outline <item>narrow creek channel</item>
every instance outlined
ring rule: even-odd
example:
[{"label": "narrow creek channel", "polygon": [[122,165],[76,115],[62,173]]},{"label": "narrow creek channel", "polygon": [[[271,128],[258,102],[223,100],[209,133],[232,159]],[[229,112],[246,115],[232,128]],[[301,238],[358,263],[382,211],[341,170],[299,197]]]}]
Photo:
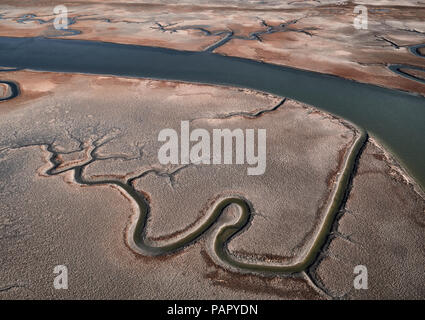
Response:
[{"label": "narrow creek channel", "polygon": [[[163,255],[179,250],[195,241],[215,223],[228,204],[237,204],[241,209],[241,214],[237,222],[231,225],[221,226],[214,240],[214,251],[218,258],[230,266],[246,271],[268,273],[292,273],[304,271],[314,260],[327,238],[335,216],[342,204],[356,160],[367,138],[367,132],[374,136],[389,149],[424,189],[425,183],[425,98],[415,95],[356,82],[332,76],[238,58],[228,57],[206,52],[192,52],[139,46],[87,41],[37,38],[14,38],[0,37],[0,66],[13,68],[60,72],[72,72],[176,80],[191,82],[227,85],[249,88],[299,100],[349,120],[360,127],[358,137],[347,158],[318,233],[304,257],[295,265],[273,265],[250,263],[237,260],[226,249],[228,241],[246,226],[252,211],[248,200],[236,196],[218,200],[207,219],[184,237],[174,242],[161,247],[154,246],[146,242],[146,223],[149,212],[149,206],[143,196],[134,189],[131,184],[110,180],[92,182],[84,179],[82,173],[84,166],[71,168],[78,183],[88,185],[112,184],[122,189],[138,204],[138,218],[131,228],[128,240],[133,249],[147,255]],[[47,171],[47,175],[57,175],[57,155],[50,146],[52,168]]]},{"label": "narrow creek channel", "polygon": [[416,181],[425,191],[425,98],[404,92],[361,83],[329,75],[233,57],[229,57],[207,52],[180,51],[161,48],[90,41],[37,38],[22,38],[0,37],[0,66],[47,71],[86,73],[186,81],[190,82],[227,85],[248,88],[294,99],[314,106],[348,120],[367,131],[390,151]]}]

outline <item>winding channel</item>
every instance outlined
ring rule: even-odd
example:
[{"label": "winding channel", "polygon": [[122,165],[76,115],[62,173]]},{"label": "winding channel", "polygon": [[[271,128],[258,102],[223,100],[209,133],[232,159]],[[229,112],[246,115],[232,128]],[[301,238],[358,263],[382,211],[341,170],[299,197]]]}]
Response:
[{"label": "winding channel", "polygon": [[[425,84],[425,78],[421,78],[410,74],[404,71],[405,70],[414,70],[421,71],[425,73],[425,69],[424,67],[405,65],[396,64],[388,66],[390,67],[388,68],[399,75],[414,81],[421,82],[419,83]],[[425,57],[418,49],[425,48],[425,44],[419,44],[417,45],[413,45],[408,48],[410,52],[416,56],[423,58],[425,58]]]},{"label": "winding channel", "polygon": [[[280,264],[270,264],[250,262],[243,262],[235,259],[227,249],[228,242],[246,227],[252,215],[252,206],[247,199],[240,196],[227,196],[216,201],[206,218],[183,237],[173,242],[160,246],[153,245],[147,240],[146,231],[147,222],[150,212],[150,205],[143,193],[136,190],[132,183],[135,178],[131,178],[124,182],[113,179],[91,181],[84,178],[84,171],[86,167],[97,160],[97,151],[101,144],[95,146],[89,153],[89,160],[82,164],[69,167],[65,169],[60,169],[62,153],[55,150],[52,144],[45,144],[46,150],[50,153],[49,162],[51,166],[44,171],[47,176],[54,176],[73,171],[74,180],[79,184],[89,186],[112,185],[119,188],[137,204],[136,217],[131,225],[127,234],[127,241],[133,250],[143,255],[156,256],[171,254],[180,250],[194,243],[201,237],[215,224],[226,208],[230,205],[237,205],[240,209],[240,215],[236,223],[220,225],[218,231],[213,240],[214,253],[224,264],[245,272],[280,274],[292,274],[305,271],[315,261],[331,230],[336,215],[343,206],[353,174],[356,163],[367,140],[367,134],[364,130],[356,129],[356,138],[345,158],[342,169],[336,181],[336,186],[331,194],[331,199],[321,222],[316,236],[307,252],[299,262],[290,265]],[[84,143],[80,141],[80,147],[78,151],[82,151]]]},{"label": "winding channel", "polygon": [[219,55],[215,53],[182,51],[152,47],[80,40],[0,37],[0,66],[44,71],[99,74],[173,80],[248,88],[290,98],[309,104],[347,120],[364,129],[390,151],[421,187],[425,191],[425,101],[424,97],[404,92],[361,83],[329,75],[254,61],[247,59]]},{"label": "winding channel", "polygon": [[[214,240],[214,251],[218,258],[226,264],[239,269],[252,272],[293,273],[302,271],[312,264],[327,238],[336,214],[343,203],[357,159],[367,138],[367,131],[392,152],[423,189],[425,189],[425,99],[421,96],[352,81],[333,76],[240,58],[224,56],[207,52],[193,52],[141,46],[89,41],[37,38],[22,38],[0,37],[0,65],[6,67],[58,72],[84,73],[149,78],[235,86],[248,88],[294,99],[314,106],[348,120],[358,126],[358,136],[345,160],[343,168],[317,235],[304,257],[294,265],[271,265],[243,262],[232,257],[227,250],[227,243],[248,224],[251,214],[251,205],[247,200],[235,195],[217,202],[204,222],[177,241],[161,246],[154,246],[146,241],[146,225],[149,212],[149,205],[145,198],[129,184],[115,180],[89,181],[83,178],[84,166],[74,167],[74,178],[78,183],[88,185],[113,185],[125,191],[138,205],[136,222],[131,225],[128,240],[133,249],[147,255],[154,256],[175,252],[194,242],[214,224],[228,205],[235,204],[242,210],[237,223],[221,226]],[[55,169],[60,165],[56,161],[57,154],[51,149],[52,156],[50,160],[54,166],[46,174],[56,174]]]},{"label": "winding channel", "polygon": [[[320,228],[311,246],[303,258],[297,263],[290,265],[255,263],[241,262],[231,255],[227,249],[227,243],[236,235],[246,227],[250,219],[252,206],[247,200],[237,196],[229,197],[218,201],[214,206],[209,216],[206,221],[189,234],[175,242],[162,246],[152,246],[146,242],[146,225],[149,211],[149,207],[145,201],[140,199],[140,194],[123,184],[119,185],[129,193],[133,199],[136,199],[138,206],[138,215],[136,224],[130,227],[128,240],[133,249],[145,255],[161,255],[170,253],[181,249],[194,241],[202,235],[215,223],[226,207],[232,204],[236,205],[242,210],[239,219],[233,224],[221,226],[213,241],[214,252],[221,261],[239,270],[252,272],[290,274],[305,271],[315,260],[321,249],[325,243],[330,231],[335,217],[342,205],[356,161],[367,138],[366,132],[361,130],[348,155],[345,160],[344,166],[342,172],[337,181],[337,186],[332,195],[332,199],[321,223]],[[79,180],[80,183],[85,181]],[[93,182],[96,184],[100,182]]]}]

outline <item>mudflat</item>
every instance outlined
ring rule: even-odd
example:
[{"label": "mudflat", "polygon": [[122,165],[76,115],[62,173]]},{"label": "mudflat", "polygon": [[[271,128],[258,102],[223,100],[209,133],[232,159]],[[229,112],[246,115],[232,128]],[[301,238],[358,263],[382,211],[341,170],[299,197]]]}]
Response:
[{"label": "mudflat", "polygon": [[[425,28],[423,22],[425,18],[425,7],[416,1],[403,1],[402,5],[387,1],[267,1],[248,3],[240,1],[118,1],[67,1],[70,26],[65,30],[56,30],[53,26],[54,17],[53,6],[62,4],[60,0],[48,1],[3,1],[0,13],[0,36],[31,37],[40,36],[91,40],[162,47],[193,51],[208,51],[226,55],[246,58],[334,75],[358,81],[425,95],[425,86],[410,79],[404,78],[390,70],[389,66],[398,64],[409,65],[425,68],[425,61],[422,57],[413,55],[408,48],[424,42]],[[367,10],[368,25],[366,29],[356,29],[353,24],[356,17],[360,12],[357,6],[364,6],[362,10]]]},{"label": "mudflat", "polygon": [[[213,245],[219,228],[239,218],[240,210],[236,205],[229,206],[206,231],[186,246],[167,255],[149,256],[138,253],[128,241],[138,208],[133,196],[117,184],[126,184],[147,202],[150,209],[145,231],[147,241],[156,246],[178,241],[198,228],[208,217],[217,199],[235,195],[247,200],[252,206],[251,220],[227,245],[230,255],[238,260],[263,265],[291,265],[302,259],[317,236],[343,169],[343,164],[360,132],[352,124],[299,102],[251,90],[165,81],[27,71],[8,72],[8,78],[20,84],[21,95],[2,104],[0,155],[2,200],[1,205],[1,298],[209,298],[286,299],[364,298],[423,297],[423,273],[405,274],[406,263],[419,267],[424,264],[422,218],[425,206],[424,199],[404,177],[406,173],[370,138],[363,146],[346,197],[328,236],[313,265],[300,272],[288,274],[253,272],[228,266],[225,261],[218,259]],[[263,176],[247,176],[247,165],[161,165],[158,160],[158,151],[163,142],[158,141],[158,133],[165,128],[179,129],[182,121],[189,121],[191,128],[267,129],[267,169]],[[373,277],[386,277],[381,270],[391,270],[393,282],[375,281],[373,290],[358,291],[351,289],[353,265],[367,264]],[[70,273],[69,290],[55,290],[52,285],[52,269],[58,264],[67,265]],[[87,186],[86,181],[99,181],[98,185]],[[381,254],[376,254],[382,246],[389,247]],[[401,196],[389,196],[389,190]]]}]

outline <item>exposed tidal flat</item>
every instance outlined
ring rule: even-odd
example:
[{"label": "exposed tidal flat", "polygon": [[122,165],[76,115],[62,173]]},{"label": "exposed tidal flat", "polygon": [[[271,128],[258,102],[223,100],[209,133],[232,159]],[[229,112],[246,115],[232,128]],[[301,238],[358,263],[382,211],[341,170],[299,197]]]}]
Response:
[{"label": "exposed tidal flat", "polygon": [[[422,58],[411,54],[409,47],[423,42],[425,11],[424,5],[415,1],[403,1],[402,5],[387,1],[340,1],[336,0],[322,1],[261,1],[247,2],[230,0],[204,1],[90,1],[86,3],[71,0],[67,2],[69,28],[65,30],[55,30],[53,23],[55,16],[52,9],[55,5],[62,5],[61,0],[37,1],[23,0],[19,1],[3,0],[0,12],[0,35],[5,36],[65,38],[142,45],[193,51],[206,51],[329,74],[358,81],[425,95],[425,86],[392,72],[387,66],[397,64],[425,67],[425,63]],[[354,11],[359,4],[368,8],[368,28],[360,30],[354,28],[353,21],[357,15]]]},{"label": "exposed tidal flat", "polygon": [[[424,299],[425,156],[424,7],[410,0],[399,7],[388,1],[292,1],[248,3],[237,0],[194,1],[90,1],[86,3],[69,1],[68,30],[55,30],[52,5],[61,1],[2,1],[0,15],[0,298],[72,298],[219,299]],[[157,138],[163,129],[177,131],[184,122],[195,130],[267,130],[267,152],[259,175],[247,176],[251,163],[164,163],[158,158],[162,143]],[[55,290],[52,285],[54,267],[61,263],[69,268],[69,290]],[[353,9],[358,4],[368,5],[369,29],[353,29]],[[369,289],[357,291],[353,286],[354,271],[360,265],[368,267]]]},{"label": "exposed tidal flat", "polygon": [[[2,208],[2,278],[11,289],[2,293],[3,297],[108,298],[196,298],[273,298],[392,297],[422,297],[422,273],[415,272],[405,275],[405,263],[423,264],[424,259],[420,244],[423,239],[422,216],[424,201],[403,178],[402,172],[372,140],[362,141],[362,148],[353,153],[358,134],[351,124],[312,107],[287,98],[282,105],[282,98],[245,89],[118,77],[41,72],[16,71],[8,73],[8,78],[20,84],[21,95],[2,104],[1,136]],[[157,152],[161,144],[155,139],[162,128],[179,128],[181,120],[189,120],[193,128],[266,128],[268,141],[267,170],[263,176],[247,176],[246,166],[222,165],[215,166],[189,165],[163,166],[158,163]],[[392,281],[375,284],[373,291],[351,292],[352,266],[344,264],[360,262],[368,265],[373,276],[392,265]],[[350,175],[339,204],[315,257],[300,269],[266,272],[273,266],[293,266],[305,260],[320,235],[345,171]],[[74,277],[67,292],[52,289],[50,269],[58,260],[68,265]],[[332,255],[342,246],[344,252],[353,252],[354,259]],[[384,249],[386,259],[377,262],[371,252]],[[140,219],[138,198],[148,210],[145,219]],[[380,204],[375,207],[360,200],[357,195],[365,192],[370,195],[366,201]],[[347,169],[346,162],[354,153],[356,159],[353,166]],[[364,172],[372,176],[363,181],[354,172]],[[149,253],[150,248],[171,248],[163,252]],[[230,199],[230,207],[220,208],[223,199]],[[217,209],[219,214],[199,233]],[[243,207],[248,203],[247,216],[232,200]],[[342,271],[351,274],[346,277],[332,277]],[[378,165],[370,171],[362,162]],[[378,237],[374,242],[369,242],[370,232]],[[389,197],[388,188],[401,197]],[[368,223],[371,215],[375,217],[373,223]],[[397,224],[398,234],[391,231]],[[238,264],[257,266],[253,269]],[[384,243],[382,237],[393,240]],[[105,281],[113,273],[113,280]],[[350,223],[353,216],[357,224]]]},{"label": "exposed tidal flat", "polygon": [[423,189],[425,184],[425,148],[423,148],[423,132],[425,132],[425,98],[411,94],[356,82],[328,75],[237,58],[208,53],[180,51],[159,48],[88,41],[35,38],[13,38],[1,37],[0,58],[4,66],[48,71],[73,72],[178,80],[190,82],[217,84],[248,88],[295,99],[310,104],[348,120],[367,131],[388,149]]}]

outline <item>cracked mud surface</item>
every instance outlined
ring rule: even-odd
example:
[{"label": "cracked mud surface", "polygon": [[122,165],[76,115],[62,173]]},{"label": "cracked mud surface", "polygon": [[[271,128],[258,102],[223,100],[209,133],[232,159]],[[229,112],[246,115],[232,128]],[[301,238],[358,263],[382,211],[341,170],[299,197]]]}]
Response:
[{"label": "cracked mud surface", "polygon": [[[316,262],[304,272],[287,275],[264,275],[230,268],[215,256],[212,245],[220,226],[231,223],[241,215],[237,207],[228,207],[218,218],[216,222],[198,238],[180,250],[154,258],[136,252],[127,241],[137,208],[128,193],[111,183],[86,187],[84,181],[100,182],[106,180],[127,184],[149,203],[150,212],[146,228],[146,238],[150,243],[165,244],[176,241],[197,228],[220,197],[237,193],[252,204],[253,212],[248,225],[228,245],[230,254],[238,259],[265,264],[296,262],[310,246],[342,168],[341,163],[354,141],[355,133],[349,124],[301,103],[247,90],[170,82],[96,76],[20,71],[8,72],[8,78],[20,84],[21,95],[0,105],[0,162],[2,199],[0,228],[1,298],[51,297],[58,298],[266,298],[324,298],[423,297],[423,274],[414,271],[424,264],[423,239],[424,201],[402,177],[403,172],[369,139],[362,150],[337,219]],[[157,133],[164,128],[179,129],[180,120],[190,120],[190,128],[267,128],[268,141],[267,172],[259,178],[246,175],[245,166],[160,166],[157,159]],[[374,289],[361,294],[351,290],[353,264],[367,264],[375,278],[384,277],[382,270],[391,270],[392,281],[374,281]],[[72,278],[69,291],[59,293],[51,287],[51,269],[59,263],[68,265]],[[340,253],[352,252],[348,263]],[[390,198],[388,190],[401,196]],[[375,258],[378,249],[383,259]],[[371,232],[376,239],[370,241]]]},{"label": "cracked mud surface", "polygon": [[[182,50],[207,51],[257,60],[330,74],[358,81],[417,93],[425,95],[424,82],[391,71],[390,65],[406,65],[425,68],[425,59],[411,54],[408,47],[424,43],[425,4],[412,1],[404,1],[402,6],[396,6],[390,1],[282,1],[244,2],[228,1],[201,2],[181,1],[173,3],[162,1],[90,1],[86,2],[74,1],[66,2],[70,9],[68,30],[57,31],[52,26],[52,2],[12,1],[3,1],[0,13],[0,36],[39,36],[84,39],[164,47]],[[369,24],[367,30],[357,30],[353,27],[354,7],[359,4],[366,5],[369,10]]]},{"label": "cracked mud surface", "polygon": [[[425,262],[423,243],[425,208],[425,201],[412,188],[407,185],[404,178],[384,152],[371,141],[366,147],[360,159],[357,172],[343,214],[338,220],[334,234],[328,241],[325,251],[312,268],[318,282],[325,284],[330,295],[341,297],[349,297],[355,299],[369,298],[376,299],[423,299],[425,292],[423,285],[424,279],[424,273],[413,271],[422,269]],[[361,295],[358,291],[353,289],[350,279],[350,271],[359,263],[364,264],[368,267],[370,280],[380,285],[370,287],[366,295]]]}]

